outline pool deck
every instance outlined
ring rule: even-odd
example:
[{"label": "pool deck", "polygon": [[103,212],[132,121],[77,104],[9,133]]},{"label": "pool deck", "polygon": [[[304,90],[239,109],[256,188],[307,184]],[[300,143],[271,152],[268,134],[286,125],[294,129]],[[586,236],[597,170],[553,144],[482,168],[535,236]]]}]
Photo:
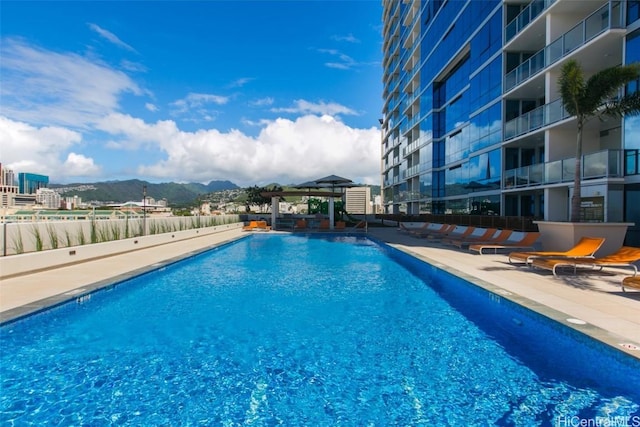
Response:
[{"label": "pool deck", "polygon": [[[631,274],[629,269],[608,269],[575,275],[562,273],[555,278],[550,271],[509,264],[506,254],[480,255],[408,235],[392,227],[368,229],[370,236],[464,278],[502,297],[519,303],[619,349],[624,352],[640,359],[640,291],[631,289],[623,293],[620,286],[622,278]],[[113,284],[134,276],[245,236],[249,233],[234,229],[207,236],[199,237],[126,253],[5,279],[0,282],[0,321],[7,321],[77,297],[89,291]]]}]

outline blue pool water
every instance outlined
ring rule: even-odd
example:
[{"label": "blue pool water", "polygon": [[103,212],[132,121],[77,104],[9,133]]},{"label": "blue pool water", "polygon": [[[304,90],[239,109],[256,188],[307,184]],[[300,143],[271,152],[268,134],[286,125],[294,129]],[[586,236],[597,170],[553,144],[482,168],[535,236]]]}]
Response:
[{"label": "blue pool water", "polygon": [[640,363],[457,278],[388,247],[364,238],[262,234],[250,237],[118,284],[113,288],[0,327],[0,425],[194,425],[213,426],[260,425],[313,426],[460,425],[571,426],[584,419],[640,425]]}]

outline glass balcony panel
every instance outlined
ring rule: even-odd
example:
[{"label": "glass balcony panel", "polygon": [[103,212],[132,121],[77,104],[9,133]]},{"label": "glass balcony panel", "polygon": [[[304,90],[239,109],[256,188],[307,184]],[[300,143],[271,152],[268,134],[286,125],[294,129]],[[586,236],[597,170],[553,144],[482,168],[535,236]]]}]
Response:
[{"label": "glass balcony panel", "polygon": [[608,160],[607,151],[601,151],[603,152],[593,153],[583,156],[583,177],[586,179],[603,177],[607,176],[608,164]]},{"label": "glass balcony panel", "polygon": [[556,161],[550,162],[545,164],[545,183],[554,183],[562,181],[562,161]]},{"label": "glass balcony panel", "polygon": [[609,11],[608,7],[603,10],[602,8],[597,12],[589,17],[585,21],[585,40],[589,40],[608,28],[609,20]]},{"label": "glass balcony panel", "polygon": [[625,150],[625,175],[629,176],[630,175],[635,175],[639,173],[638,166],[638,160],[639,150]]},{"label": "glass balcony panel", "polygon": [[623,150],[609,150],[608,155],[608,173],[610,177],[620,177],[624,176],[623,171]]},{"label": "glass balcony panel", "polygon": [[584,39],[583,34],[583,23],[581,23],[575,27],[563,36],[564,42],[564,53],[565,55],[572,51],[578,47],[582,44]]},{"label": "glass balcony panel", "polygon": [[525,186],[529,186],[529,169],[528,167],[524,167],[516,170],[517,171],[516,182],[516,186],[520,187]]},{"label": "glass balcony panel", "polygon": [[564,50],[563,45],[563,38],[559,38],[546,47],[548,64],[547,65],[553,64],[561,58],[562,58]]},{"label": "glass balcony panel", "polygon": [[535,108],[537,109],[530,111],[532,112],[527,113],[529,118],[528,129],[532,130],[537,129],[541,127],[545,124],[544,119],[544,108]]},{"label": "glass balcony panel", "polygon": [[511,188],[515,187],[515,170],[509,170],[504,172],[504,188]]},{"label": "glass balcony panel", "polygon": [[562,104],[562,101],[559,99],[547,105],[546,114],[546,124],[554,123],[563,119],[567,116],[567,115]]},{"label": "glass balcony panel", "polygon": [[575,160],[573,159],[566,159],[561,161],[562,163],[562,181],[565,182],[571,181],[574,179],[576,167],[575,169]]},{"label": "glass balcony panel", "polygon": [[529,179],[530,185],[538,185],[544,183],[544,163],[529,166]]},{"label": "glass balcony panel", "polygon": [[542,49],[532,57],[529,59],[530,63],[530,77],[545,68],[546,65],[545,60],[545,51],[546,50]]}]

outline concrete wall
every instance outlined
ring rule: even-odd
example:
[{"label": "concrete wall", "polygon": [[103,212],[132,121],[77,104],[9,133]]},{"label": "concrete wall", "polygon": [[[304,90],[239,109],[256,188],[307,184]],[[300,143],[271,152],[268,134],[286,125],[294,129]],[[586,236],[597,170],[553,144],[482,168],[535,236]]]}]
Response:
[{"label": "concrete wall", "polygon": [[8,256],[0,258],[0,279],[36,270],[43,270],[64,265],[141,249],[187,239],[204,236],[242,227],[244,223],[236,222],[236,223],[151,235],[135,237],[113,241],[54,249]]},{"label": "concrete wall", "polygon": [[117,240],[146,235],[152,235],[234,223],[241,221],[238,215],[224,215],[224,216],[158,217],[146,217],[146,231],[143,230],[144,219],[119,219],[97,220],[49,221],[5,223],[0,225],[0,255],[3,256],[42,251],[67,247],[72,247]]}]

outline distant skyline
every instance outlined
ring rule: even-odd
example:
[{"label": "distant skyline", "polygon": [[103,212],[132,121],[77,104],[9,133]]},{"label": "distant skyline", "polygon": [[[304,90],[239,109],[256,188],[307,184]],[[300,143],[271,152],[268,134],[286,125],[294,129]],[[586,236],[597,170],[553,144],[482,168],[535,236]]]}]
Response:
[{"label": "distant skyline", "polygon": [[330,174],[342,175],[361,183],[380,184],[380,133],[378,121],[382,108],[381,2],[370,0],[347,1],[299,1],[160,1],[115,2],[2,1],[0,17],[0,163],[16,171],[49,175],[51,183],[76,183],[137,178],[153,182],[208,182],[212,180],[229,180],[240,186],[298,183]]}]

